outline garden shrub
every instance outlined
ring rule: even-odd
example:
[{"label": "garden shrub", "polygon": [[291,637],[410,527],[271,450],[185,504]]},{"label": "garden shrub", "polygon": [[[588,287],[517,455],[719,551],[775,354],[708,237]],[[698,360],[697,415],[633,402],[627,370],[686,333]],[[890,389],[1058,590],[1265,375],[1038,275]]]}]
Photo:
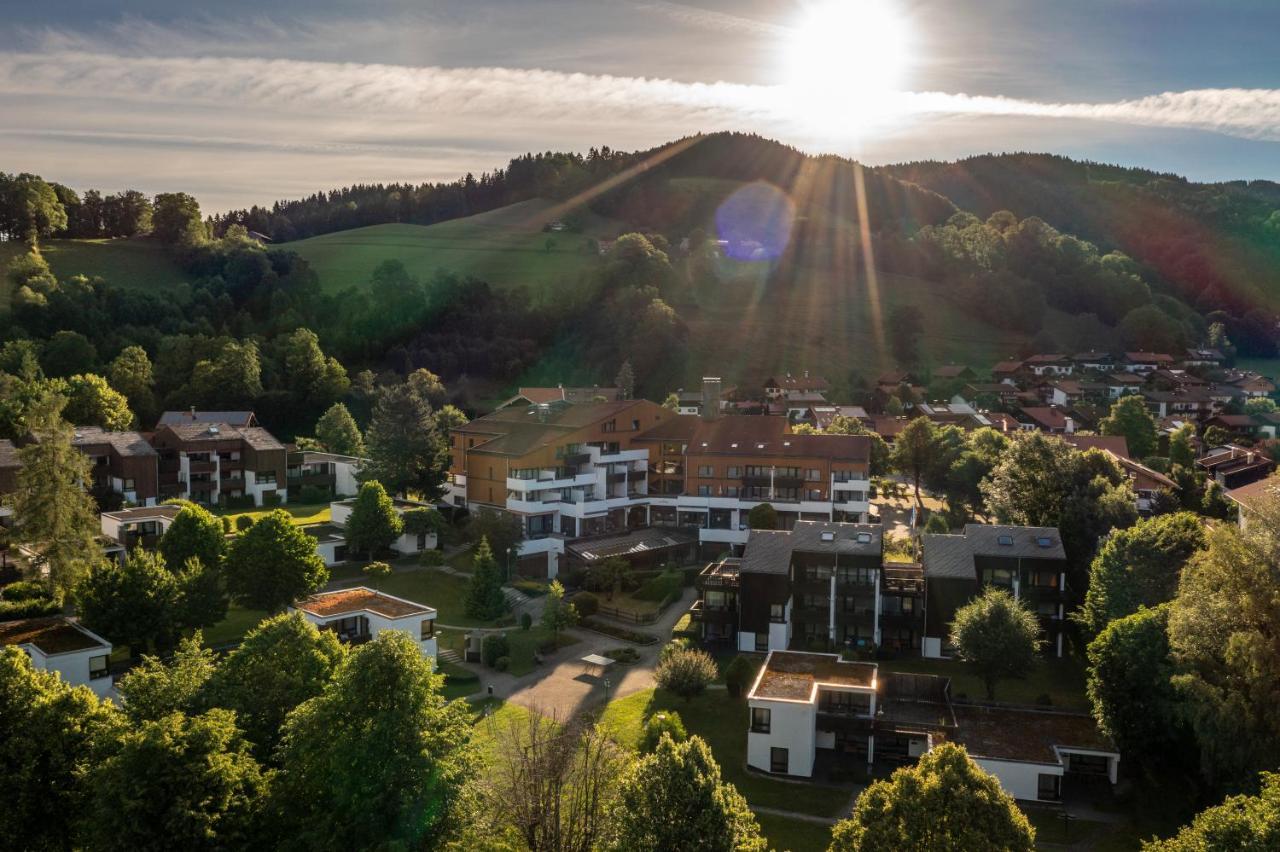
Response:
[{"label": "garden shrub", "polygon": [[572,597],[572,603],[577,610],[580,617],[589,617],[595,615],[599,610],[599,601],[595,594],[588,592],[580,592]]},{"label": "garden shrub", "polygon": [[249,515],[240,515],[235,517],[235,526],[236,530],[243,532],[251,527],[255,522],[253,517]]},{"label": "garden shrub", "polygon": [[274,491],[264,492],[262,496],[262,507],[276,507],[281,505],[281,498],[279,492],[272,490]]},{"label": "garden shrub", "polygon": [[757,671],[757,664],[748,657],[739,655],[732,660],[725,671],[725,681],[727,690],[732,697],[739,698],[744,694],[754,679]]},{"label": "garden shrub", "polygon": [[299,491],[294,502],[305,504],[313,504],[326,503],[331,501],[332,497],[328,489],[317,486],[303,486]]},{"label": "garden shrub", "polygon": [[445,558],[442,551],[434,549],[428,549],[421,552],[419,559],[420,565],[431,567],[437,567],[445,564]]},{"label": "garden shrub", "polygon": [[47,586],[37,581],[26,580],[12,583],[0,590],[0,598],[9,601],[26,601],[36,599],[51,599],[51,594]]},{"label": "garden shrub", "polygon": [[531,629],[533,621],[532,615],[528,612],[523,612],[520,617],[520,626],[523,631],[527,631]]},{"label": "garden shrub", "polygon": [[677,569],[670,569],[645,582],[633,593],[633,597],[638,600],[653,601],[663,601],[670,597],[679,596],[684,585],[684,573]]},{"label": "garden shrub", "polygon": [[674,711],[660,711],[649,717],[644,726],[643,735],[640,747],[641,753],[650,754],[655,751],[664,733],[668,735],[677,743],[687,740],[688,736],[687,731],[678,713]]},{"label": "garden shrub", "polygon": [[485,665],[491,668],[496,667],[497,661],[501,658],[509,658],[510,650],[509,642],[505,633],[494,633],[484,637],[482,645],[482,659]]},{"label": "garden shrub", "polygon": [[510,656],[501,656],[495,662],[493,668],[500,672],[504,672],[508,670],[510,665]]}]

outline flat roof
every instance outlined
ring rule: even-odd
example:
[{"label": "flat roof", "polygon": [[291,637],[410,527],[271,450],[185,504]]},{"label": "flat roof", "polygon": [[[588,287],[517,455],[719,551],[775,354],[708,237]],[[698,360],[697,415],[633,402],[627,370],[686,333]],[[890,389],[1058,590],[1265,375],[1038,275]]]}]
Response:
[{"label": "flat roof", "polygon": [[302,531],[308,535],[320,541],[331,540],[341,540],[345,541],[345,529],[330,523],[320,523],[301,527]]},{"label": "flat roof", "polygon": [[323,618],[353,613],[368,612],[394,619],[417,615],[436,614],[434,608],[372,590],[366,587],[351,588],[317,593],[295,603],[294,608]]},{"label": "flat roof", "polygon": [[147,507],[133,507],[110,512],[104,512],[101,516],[123,521],[138,521],[162,518],[171,520],[175,519],[183,507],[176,505],[162,505]]},{"label": "flat roof", "polygon": [[877,668],[874,664],[843,661],[835,654],[826,654],[775,650],[769,654],[749,697],[753,698],[801,701],[812,701],[819,685],[846,687],[875,688]]},{"label": "flat roof", "polygon": [[1053,764],[1061,763],[1054,747],[1119,754],[1115,745],[1098,730],[1095,720],[1089,715],[1038,710],[958,704],[953,706],[958,726],[955,738],[972,756],[1003,760]]},{"label": "flat roof", "polygon": [[112,646],[63,615],[6,622],[0,622],[0,644],[9,645],[30,644],[48,656],[100,648],[109,652]]},{"label": "flat roof", "polygon": [[792,530],[754,530],[750,532],[743,558],[742,570],[749,573],[787,574],[794,553],[830,553],[849,556],[879,556],[882,552],[882,525],[816,521],[797,521]]}]

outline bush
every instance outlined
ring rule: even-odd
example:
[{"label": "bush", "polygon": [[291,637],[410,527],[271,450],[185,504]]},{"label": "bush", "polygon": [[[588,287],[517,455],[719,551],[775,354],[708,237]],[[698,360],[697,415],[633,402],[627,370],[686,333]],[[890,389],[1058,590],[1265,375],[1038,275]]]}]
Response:
[{"label": "bush", "polygon": [[9,601],[26,601],[38,599],[51,599],[51,593],[45,585],[37,581],[28,580],[11,583],[0,590],[0,598]]},{"label": "bush", "polygon": [[573,596],[572,603],[581,617],[589,617],[595,615],[599,609],[599,601],[595,594],[588,592],[579,592]]},{"label": "bush", "polygon": [[532,615],[528,612],[522,612],[520,618],[520,624],[521,630],[526,631],[531,629],[533,620]]},{"label": "bush", "polygon": [[665,646],[661,650],[659,656],[659,665],[672,655],[679,652],[689,650],[694,647],[692,640],[686,637],[674,638]]},{"label": "bush", "polygon": [[725,674],[726,687],[731,697],[738,698],[745,694],[755,677],[757,670],[757,664],[748,657],[739,655],[732,660],[726,669]]},{"label": "bush", "polygon": [[276,507],[282,504],[280,493],[274,489],[273,491],[264,492],[262,496],[262,507]]},{"label": "bush", "polygon": [[650,754],[655,751],[662,738],[663,733],[669,735],[673,741],[678,743],[687,740],[688,736],[687,731],[678,713],[671,711],[660,711],[649,718],[645,724],[640,749],[643,754]]},{"label": "bush", "polygon": [[25,618],[49,616],[59,614],[63,608],[61,600],[54,598],[36,598],[27,600],[15,601],[0,600],[0,621],[5,621]]},{"label": "bush", "polygon": [[695,696],[701,694],[714,680],[718,672],[715,662],[707,653],[697,650],[682,649],[668,655],[661,661],[655,673],[655,679],[658,686],[689,701]]},{"label": "bush", "polygon": [[617,662],[626,664],[638,662],[639,658],[639,654],[636,649],[629,647],[619,647],[604,651],[603,655],[612,659]]},{"label": "bush", "polygon": [[421,552],[419,559],[419,563],[424,566],[433,567],[437,567],[445,564],[445,558],[442,551],[435,549],[428,549]]},{"label": "bush", "polygon": [[242,532],[250,528],[255,522],[253,517],[249,515],[238,515],[235,519],[235,529]]},{"label": "bush", "polygon": [[644,645],[650,645],[659,642],[658,637],[651,634],[635,631],[597,618],[584,618],[579,622],[579,626],[607,636]]},{"label": "bush", "polygon": [[296,495],[295,502],[306,504],[313,504],[331,502],[332,496],[327,488],[316,486],[303,486]]},{"label": "bush", "polygon": [[493,668],[500,672],[504,672],[508,670],[510,665],[510,656],[501,656],[495,662]]},{"label": "bush", "polygon": [[684,585],[684,573],[676,569],[669,569],[642,584],[632,595],[636,600],[655,601],[664,601],[670,597],[679,596]]},{"label": "bush", "polygon": [[501,658],[509,659],[510,649],[508,640],[505,633],[494,633],[484,637],[482,644],[482,659],[485,665],[492,668],[496,667],[497,661]]},{"label": "bush", "polygon": [[526,595],[532,597],[537,597],[546,596],[548,589],[547,583],[541,581],[525,578],[520,578],[511,583],[511,586]]},{"label": "bush", "polygon": [[228,534],[232,533],[234,529],[234,525],[230,517],[225,515],[220,518],[224,534]]},{"label": "bush", "polygon": [[225,509],[236,510],[251,509],[255,508],[255,503],[252,495],[242,495],[237,497],[223,497],[220,502]]}]

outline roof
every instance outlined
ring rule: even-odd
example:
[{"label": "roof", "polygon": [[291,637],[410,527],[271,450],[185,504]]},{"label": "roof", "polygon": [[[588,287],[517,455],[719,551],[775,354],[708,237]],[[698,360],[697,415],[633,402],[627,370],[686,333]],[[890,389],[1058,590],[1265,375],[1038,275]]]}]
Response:
[{"label": "roof", "polygon": [[158,454],[140,433],[134,431],[112,432],[93,426],[75,428],[72,442],[74,446],[81,447],[103,444],[110,446],[118,455],[128,457],[137,457],[154,456]]},{"label": "roof", "polygon": [[1245,485],[1224,491],[1226,497],[1247,509],[1252,508],[1255,502],[1268,497],[1280,497],[1280,477],[1273,475]]},{"label": "roof", "polygon": [[1132,477],[1135,490],[1140,491],[1149,491],[1163,488],[1176,489],[1178,484],[1162,473],[1131,459],[1125,458],[1117,458],[1117,463]]},{"label": "roof", "polygon": [[956,704],[954,709],[958,726],[955,739],[965,747],[971,756],[1036,763],[1059,764],[1061,760],[1054,747],[1119,754],[1115,745],[1098,731],[1096,723],[1089,715],[1024,709]]},{"label": "roof", "polygon": [[169,430],[185,443],[192,443],[206,441],[241,440],[255,450],[284,450],[285,446],[263,427],[240,427],[223,422],[200,421],[202,422],[185,422],[177,424],[166,424]]},{"label": "roof", "polygon": [[293,608],[323,618],[359,612],[369,612],[389,618],[395,619],[418,615],[435,614],[436,610],[427,606],[372,590],[366,587],[357,587],[314,594],[295,603]]},{"label": "roof", "polygon": [[870,429],[888,440],[904,430],[909,420],[905,416],[883,415],[873,415],[869,418],[871,422]]},{"label": "roof", "polygon": [[652,528],[636,530],[602,539],[593,539],[567,545],[570,551],[585,561],[593,562],[617,556],[627,556],[660,551],[677,547],[684,547],[693,541],[694,537],[680,530],[661,530]]},{"label": "roof", "polygon": [[1019,371],[1023,366],[1023,362],[1014,360],[997,362],[991,369],[991,374],[1013,373]]},{"label": "roof", "polygon": [[1106,379],[1109,384],[1117,384],[1140,385],[1145,383],[1145,379],[1127,372],[1109,373]]},{"label": "roof", "polygon": [[165,411],[161,416],[157,425],[162,426],[175,425],[186,423],[223,423],[233,426],[250,426],[256,423],[254,412],[249,410],[182,410],[180,411]]},{"label": "roof", "polygon": [[109,652],[111,645],[63,615],[4,622],[0,622],[0,645],[31,645],[46,655],[52,655],[82,651],[99,648]]},{"label": "roof", "polygon": [[933,369],[933,374],[934,378],[957,378],[967,372],[972,372],[969,367],[964,365],[948,364]]},{"label": "roof", "polygon": [[1253,416],[1246,414],[1220,414],[1210,418],[1206,423],[1213,424],[1219,424],[1227,427],[1234,428],[1253,429],[1257,424]]},{"label": "roof", "polygon": [[1126,360],[1132,363],[1142,364],[1155,363],[1171,363],[1175,360],[1171,355],[1160,353],[1141,351],[1124,353]]},{"label": "roof", "polygon": [[821,406],[813,406],[811,409],[817,428],[826,429],[838,415],[851,420],[862,420],[867,418],[867,412],[860,406],[834,406],[825,405]]},{"label": "roof", "polygon": [[793,552],[880,556],[883,550],[882,525],[813,521],[798,521],[791,531],[754,530],[750,532],[742,563],[742,572],[753,573],[788,574]]},{"label": "roof", "polygon": [[299,527],[303,532],[320,542],[345,541],[346,533],[343,528],[330,523],[320,523]]},{"label": "roof", "polygon": [[1023,407],[1019,409],[1021,413],[1039,425],[1049,429],[1066,429],[1067,419],[1062,410],[1055,407],[1040,407]]},{"label": "roof", "polygon": [[1127,439],[1123,436],[1085,435],[1074,434],[1062,436],[1062,439],[1080,451],[1091,449],[1099,449],[1121,458],[1129,458],[1130,454],[1127,445]]},{"label": "roof", "polygon": [[568,434],[597,422],[614,417],[630,408],[643,404],[643,400],[614,400],[616,401],[578,404],[553,404],[505,407],[452,429],[456,433],[487,437],[468,451],[506,455],[520,456],[538,448],[557,444]]},{"label": "roof", "polygon": [[1025,364],[1050,364],[1063,362],[1069,359],[1064,354],[1056,353],[1050,354],[1041,354],[1033,355],[1026,359]]},{"label": "roof", "polygon": [[770,653],[750,694],[749,698],[812,701],[819,684],[836,686],[874,688],[876,684],[877,666],[873,664],[843,661],[837,655],[774,650]]},{"label": "roof", "polygon": [[110,512],[102,512],[102,517],[128,522],[134,522],[162,518],[170,520],[175,519],[184,506],[169,504],[168,505],[133,507]]},{"label": "roof", "polygon": [[1206,360],[1213,361],[1224,360],[1224,354],[1217,349],[1209,348],[1188,348],[1186,351],[1186,360]]},{"label": "roof", "polygon": [[547,403],[555,401],[565,401],[573,403],[592,403],[596,397],[604,397],[606,401],[616,401],[620,394],[619,388],[594,386],[586,387],[567,387],[561,385],[554,387],[520,387],[516,396],[503,405],[509,404],[516,399],[523,398],[534,404]]},{"label": "roof", "polygon": [[1111,353],[1095,350],[1075,353],[1071,357],[1072,361],[1097,363],[1110,362],[1114,360]]},{"label": "roof", "polygon": [[806,370],[801,376],[794,376],[788,373],[780,377],[772,375],[767,381],[766,386],[780,388],[784,390],[811,390],[824,391],[829,387],[828,383],[824,378],[817,376],[811,376]]},{"label": "roof", "polygon": [[[1056,528],[1000,525],[967,524],[962,534],[922,534],[922,563],[926,577],[966,579],[976,579],[974,556],[983,556],[1059,560],[1066,558],[1059,532]],[[1042,546],[1042,539],[1048,543]]]},{"label": "roof", "polygon": [[708,420],[699,418],[688,440],[688,454],[717,454],[798,457],[816,457],[866,462],[870,456],[870,439],[863,435],[797,435],[788,432],[789,422],[784,416],[727,415]]},{"label": "roof", "polygon": [[0,469],[16,469],[21,467],[21,462],[17,454],[17,449],[11,440],[7,439],[0,439]]},{"label": "roof", "polygon": [[321,451],[306,450],[300,451],[302,456],[302,463],[305,464],[323,462],[330,462],[352,464],[362,464],[365,460],[361,458],[352,456]]}]

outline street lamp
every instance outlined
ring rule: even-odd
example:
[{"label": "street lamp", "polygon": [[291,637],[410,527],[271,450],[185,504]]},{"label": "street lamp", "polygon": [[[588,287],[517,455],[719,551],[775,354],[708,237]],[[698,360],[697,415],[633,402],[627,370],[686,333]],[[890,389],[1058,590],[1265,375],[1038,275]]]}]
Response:
[{"label": "street lamp", "polygon": [[603,679],[604,695],[607,704],[609,696],[609,691],[611,687],[611,683],[610,678],[606,677]]},{"label": "street lamp", "polygon": [[513,546],[508,548],[507,552],[506,575],[506,582],[510,583],[511,577],[511,562],[515,552],[515,547]]}]

